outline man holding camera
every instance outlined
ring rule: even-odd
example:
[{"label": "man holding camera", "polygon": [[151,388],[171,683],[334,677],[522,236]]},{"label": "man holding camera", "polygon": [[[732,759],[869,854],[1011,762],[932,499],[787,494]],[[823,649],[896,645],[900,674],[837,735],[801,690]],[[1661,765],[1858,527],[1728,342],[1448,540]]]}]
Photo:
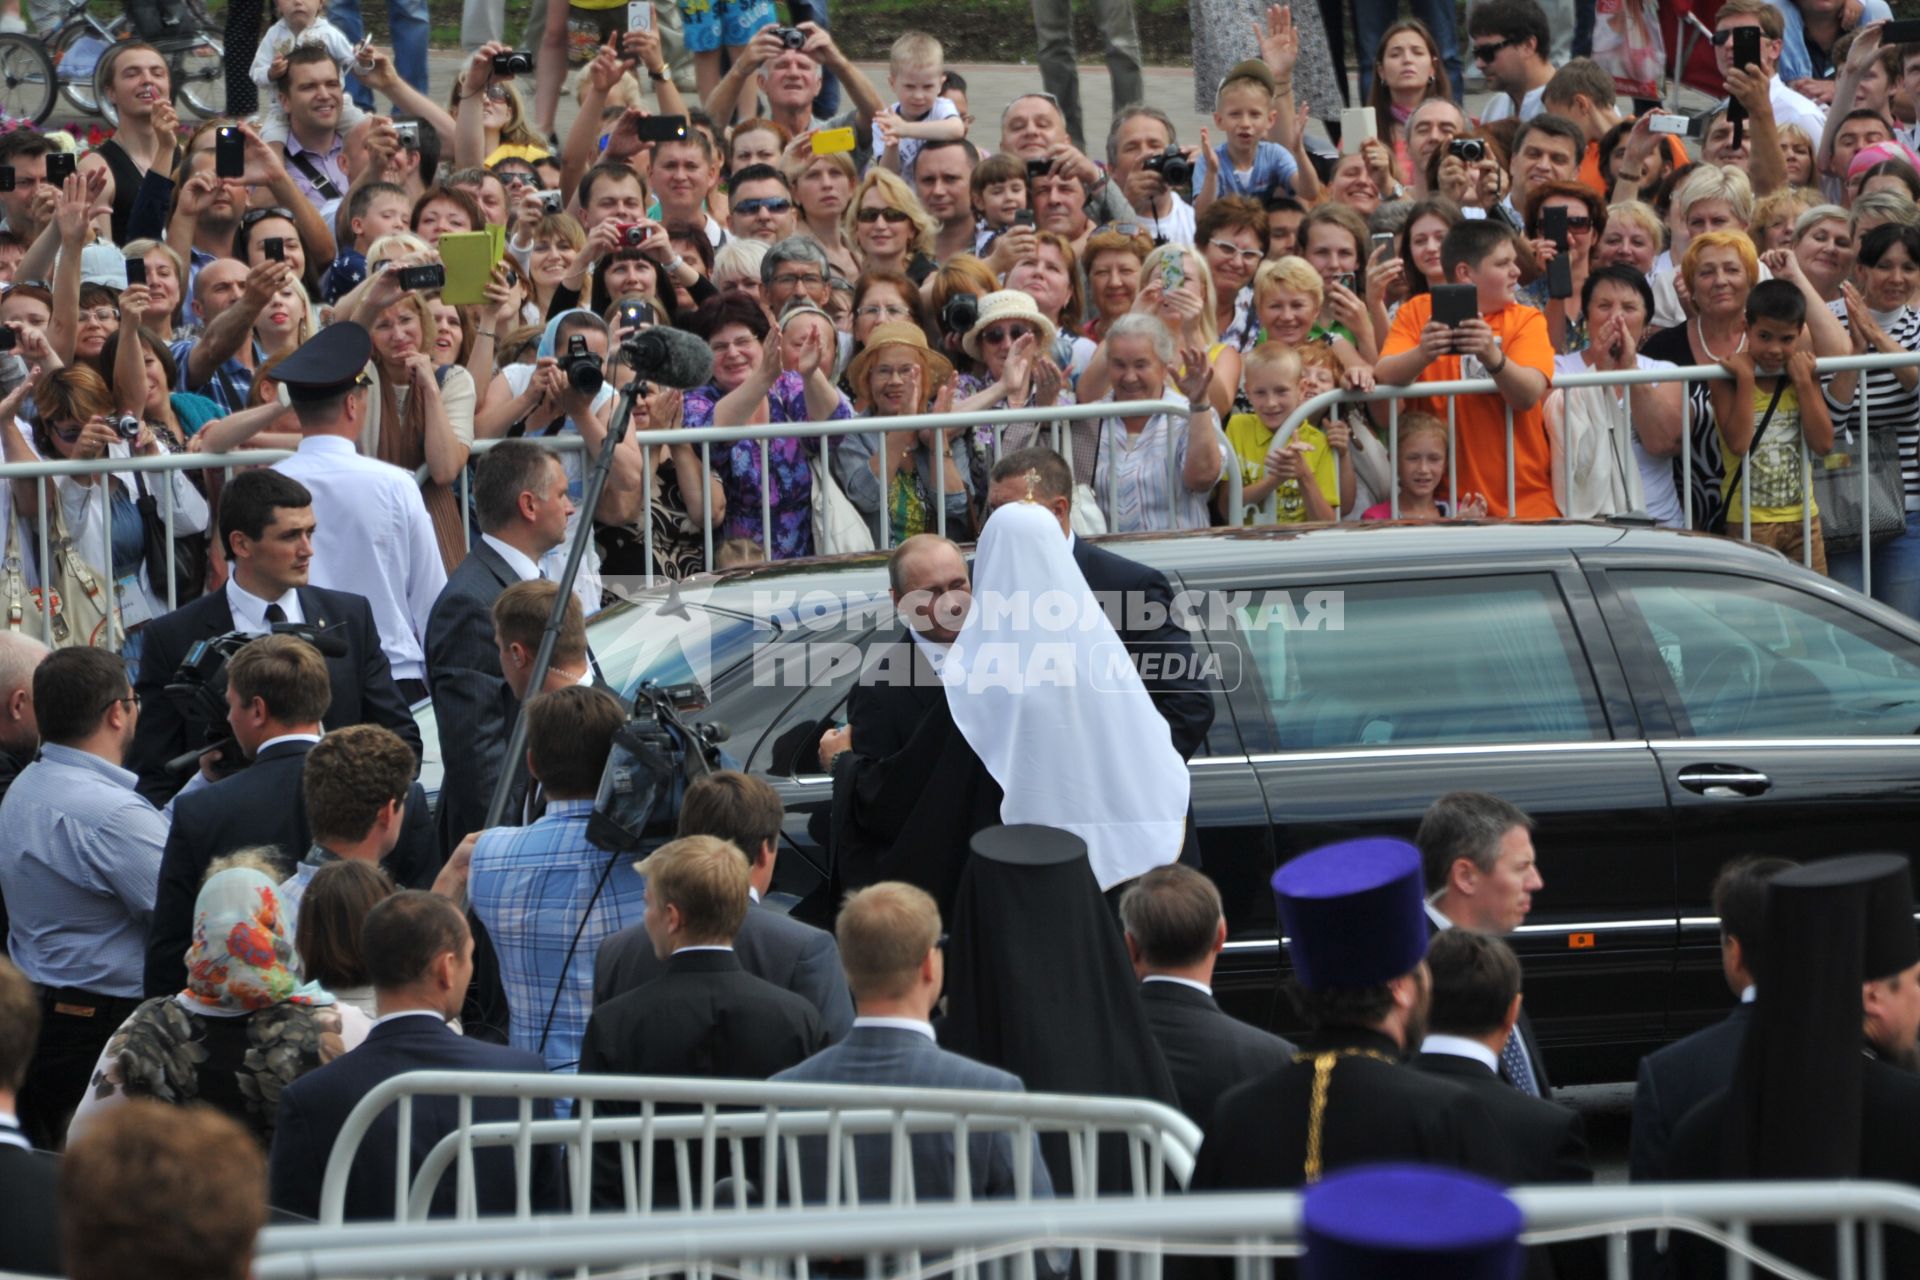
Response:
[{"label": "man holding camera", "polygon": [[[209,747],[218,719],[199,698],[167,692],[194,645],[234,632],[264,636],[278,623],[306,623],[327,634],[329,697],[321,723],[334,728],[362,722],[380,723],[396,731],[418,753],[421,743],[418,728],[394,683],[368,601],[362,596],[322,589],[308,584],[315,526],[312,496],[305,486],[272,470],[242,472],[226,483],[218,510],[219,532],[232,570],[225,586],[148,623],[136,690],[145,705],[127,765],[139,775],[141,793],[161,804],[173,795],[193,770],[169,771],[168,761]],[[216,762],[229,771],[238,760]]]},{"label": "man holding camera", "polygon": [[1149,222],[1156,241],[1192,245],[1195,235],[1195,214],[1192,206],[1177,193],[1190,187],[1192,171],[1192,148],[1180,149],[1172,119],[1159,108],[1137,104],[1117,113],[1108,134],[1107,149],[1110,182],[1122,193],[1137,215]]},{"label": "man holding camera", "polygon": [[[743,53],[709,95],[705,106],[713,120],[732,120],[741,96],[747,93],[755,75],[767,102],[767,116],[796,137],[803,133],[852,127],[854,134],[853,160],[863,170],[872,158],[868,150],[874,115],[885,106],[873,85],[840,50],[826,29],[809,21],[794,27],[766,27],[755,34]],[[828,119],[813,115],[824,72],[831,72],[845,88],[853,105]]]}]

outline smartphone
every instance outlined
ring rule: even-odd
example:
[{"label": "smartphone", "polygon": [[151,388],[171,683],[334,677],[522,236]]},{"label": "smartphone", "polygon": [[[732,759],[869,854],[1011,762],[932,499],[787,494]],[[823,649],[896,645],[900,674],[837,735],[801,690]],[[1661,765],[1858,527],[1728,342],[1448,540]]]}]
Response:
[{"label": "smartphone", "polygon": [[284,238],[270,238],[262,242],[262,247],[268,260],[278,262],[286,261]]},{"label": "smartphone", "polygon": [[630,300],[621,303],[617,313],[619,326],[630,329],[649,323],[653,320],[651,309],[644,301]]},{"label": "smartphone", "polygon": [[1044,176],[1052,171],[1053,161],[1047,158],[1035,158],[1026,161],[1026,170],[1029,181],[1040,176]]},{"label": "smartphone", "polygon": [[1569,211],[1563,206],[1554,206],[1541,211],[1540,223],[1542,236],[1553,242],[1562,253],[1567,249],[1569,241]]},{"label": "smartphone", "polygon": [[812,155],[826,155],[847,153],[855,150],[856,142],[854,131],[851,126],[815,132],[810,141]]},{"label": "smartphone", "polygon": [[484,302],[493,267],[491,235],[483,231],[447,232],[441,235],[437,248],[444,265],[444,285],[442,300],[452,306],[471,305]]},{"label": "smartphone", "polygon": [[18,333],[12,328],[0,324],[0,352],[11,352],[17,347]]},{"label": "smartphone", "polygon": [[1550,299],[1569,299],[1573,297],[1574,291],[1570,257],[1563,253],[1550,260],[1547,268],[1548,286],[1548,295]]},{"label": "smartphone", "polygon": [[1433,320],[1452,328],[1477,317],[1479,313],[1477,286],[1470,284],[1441,284],[1432,287],[1431,292],[1433,299]]},{"label": "smartphone", "polygon": [[687,118],[682,115],[645,116],[636,123],[637,135],[642,142],[658,142],[684,140],[687,135]]},{"label": "smartphone", "polygon": [[1732,32],[1733,64],[1743,69],[1757,69],[1761,62],[1761,29],[1757,26],[1744,26]]},{"label": "smartphone", "polygon": [[653,12],[651,0],[629,0],[627,8],[629,31],[651,31],[653,26]]},{"label": "smartphone", "polygon": [[1920,43],[1920,20],[1893,20],[1885,23],[1881,30],[1881,48],[1910,43]]},{"label": "smartphone", "polygon": [[371,71],[374,64],[372,56],[373,41],[371,36],[366,36],[354,49],[354,59],[356,67],[361,71]]},{"label": "smartphone", "polygon": [[1013,219],[1013,226],[1031,228],[1035,226],[1035,217],[1031,210],[1027,209],[1016,210]]},{"label": "smartphone", "polygon": [[1185,283],[1186,275],[1183,258],[1178,255],[1170,255],[1162,262],[1161,277],[1163,292],[1172,293]]},{"label": "smartphone", "polygon": [[1357,287],[1357,274],[1352,272],[1338,273],[1334,280],[1335,284],[1351,292],[1355,291]]},{"label": "smartphone", "polygon": [[1395,236],[1391,233],[1383,232],[1370,235],[1370,257],[1378,257],[1384,249],[1390,256],[1393,250]]},{"label": "smartphone", "polygon": [[215,146],[215,176],[225,179],[237,179],[243,177],[245,170],[244,155],[245,137],[236,126],[223,126],[216,129]]},{"label": "smartphone", "polygon": [[16,169],[12,166],[0,166],[0,192],[11,192],[17,189]]},{"label": "smartphone", "polygon": [[1348,107],[1341,111],[1341,135],[1340,148],[1342,156],[1357,153],[1365,141],[1376,138],[1377,118],[1374,109],[1369,107]]},{"label": "smartphone", "polygon": [[400,268],[398,275],[399,283],[402,289],[408,291],[427,291],[440,289],[446,284],[446,269],[438,263]]},{"label": "smartphone", "polygon": [[134,257],[126,259],[125,268],[126,277],[129,287],[138,285],[143,286],[148,283],[147,266],[143,258]]},{"label": "smartphone", "polygon": [[66,179],[74,175],[77,165],[77,158],[74,153],[56,150],[46,155],[46,181],[55,184],[63,184]]},{"label": "smartphone", "polygon": [[1663,113],[1653,113],[1648,121],[1651,133],[1676,136],[1687,136],[1691,127],[1691,121],[1687,116]]}]

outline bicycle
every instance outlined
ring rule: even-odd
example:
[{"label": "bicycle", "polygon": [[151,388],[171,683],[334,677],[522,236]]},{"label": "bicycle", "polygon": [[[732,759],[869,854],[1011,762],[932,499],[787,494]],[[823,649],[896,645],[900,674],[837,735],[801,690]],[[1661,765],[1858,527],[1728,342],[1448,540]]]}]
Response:
[{"label": "bicycle", "polygon": [[[213,22],[198,0],[188,0],[152,7],[148,24],[133,24],[127,11],[103,24],[90,13],[87,0],[73,0],[66,17],[43,41],[54,71],[52,81],[77,111],[89,115],[100,114],[117,125],[116,113],[107,101],[100,75],[107,52],[121,39],[139,38],[152,45],[168,62],[173,100],[205,119],[225,114],[224,49]],[[7,50],[0,46],[0,93],[6,92]],[[41,119],[52,110],[52,95],[49,91]]]},{"label": "bicycle", "polygon": [[44,46],[36,39],[22,34],[0,34],[0,117],[28,121],[36,127],[44,123],[55,101],[55,67]]}]

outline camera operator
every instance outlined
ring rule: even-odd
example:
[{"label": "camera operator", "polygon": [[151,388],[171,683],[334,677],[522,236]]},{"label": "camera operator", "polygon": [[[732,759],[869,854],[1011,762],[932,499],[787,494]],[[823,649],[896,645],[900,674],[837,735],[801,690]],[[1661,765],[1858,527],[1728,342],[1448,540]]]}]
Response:
[{"label": "camera operator", "polygon": [[1109,177],[1138,215],[1147,222],[1156,243],[1194,244],[1195,212],[1181,193],[1190,190],[1194,148],[1179,148],[1173,122],[1165,112],[1152,106],[1134,105],[1116,114],[1107,139]]},{"label": "camera operator", "polygon": [[[187,982],[185,958],[192,939],[197,892],[212,861],[244,848],[272,845],[289,865],[304,856],[314,842],[303,791],[309,754],[318,742],[332,691],[327,662],[315,647],[294,635],[265,635],[244,645],[228,663],[226,701],[232,743],[252,766],[208,786],[186,789],[173,802],[172,823],[160,866],[159,884],[146,936],[144,987],[147,998],[177,993]],[[397,847],[388,864],[396,881],[407,888],[429,885],[439,865],[437,839],[426,795],[418,783],[396,778],[392,783],[406,796]],[[409,778],[414,767],[412,749],[395,741],[396,753],[405,751]],[[298,903],[281,899],[290,917]]]},{"label": "camera operator", "polygon": [[211,744],[219,712],[209,712],[201,697],[167,692],[194,644],[233,632],[262,636],[279,623],[306,623],[329,634],[328,649],[337,646],[339,654],[326,656],[331,696],[323,722],[329,729],[367,721],[393,728],[418,754],[420,733],[394,682],[366,597],[308,585],[315,524],[312,495],[304,485],[274,470],[243,471],[225,484],[219,505],[219,532],[232,570],[226,586],[155,620],[148,628],[136,688],[145,705],[127,765],[140,775],[140,792],[163,804],[186,779],[167,770],[168,761]]}]

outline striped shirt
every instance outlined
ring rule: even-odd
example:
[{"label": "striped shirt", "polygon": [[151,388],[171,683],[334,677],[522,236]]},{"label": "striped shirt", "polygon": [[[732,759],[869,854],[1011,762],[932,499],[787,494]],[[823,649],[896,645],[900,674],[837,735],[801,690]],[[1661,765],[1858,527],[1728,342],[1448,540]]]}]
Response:
[{"label": "striped shirt", "polygon": [[635,870],[639,853],[610,854],[588,843],[586,833],[593,800],[554,800],[540,818],[527,827],[493,829],[483,834],[473,850],[470,873],[471,904],[495,946],[511,1015],[510,1044],[542,1055],[553,1072],[575,1072],[592,1004],[594,958],[603,938],[641,921],[645,905],[645,883]]},{"label": "striped shirt", "polygon": [[0,805],[0,888],[11,916],[7,950],[27,977],[42,986],[76,988],[101,996],[141,997],[146,936],[169,826],[165,817],[134,790],[138,776],[89,752],[48,743],[38,759],[19,774]]},{"label": "striped shirt", "polygon": [[[1193,492],[1180,480],[1187,454],[1188,419],[1155,414],[1138,434],[1129,432],[1120,418],[1101,419],[1094,491],[1112,533],[1207,527],[1211,522],[1208,506],[1211,490]],[[1221,453],[1222,473],[1231,462],[1227,442],[1211,414],[1207,420]]]},{"label": "striped shirt", "polygon": [[[1894,370],[1877,370],[1864,373],[1868,435],[1884,429],[1897,430],[1906,509],[1920,512],[1920,385],[1910,391],[1901,386]],[[1920,313],[1910,306],[1904,306],[1894,314],[1873,313],[1874,320],[1897,345],[1909,352],[1920,351]],[[1857,386],[1853,399],[1843,405],[1833,397],[1830,378],[1826,384],[1826,397],[1838,443],[1844,432],[1850,445],[1858,425],[1860,392]],[[1844,326],[1849,322],[1844,302],[1836,301],[1828,304]]]}]

